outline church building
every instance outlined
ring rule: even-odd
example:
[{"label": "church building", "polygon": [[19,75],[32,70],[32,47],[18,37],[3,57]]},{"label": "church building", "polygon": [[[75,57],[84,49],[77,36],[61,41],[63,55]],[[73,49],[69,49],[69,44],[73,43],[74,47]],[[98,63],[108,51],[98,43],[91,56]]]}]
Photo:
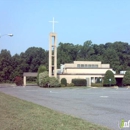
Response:
[{"label": "church building", "polygon": [[65,63],[63,66],[62,63],[60,69],[58,69],[58,75],[57,75],[59,80],[63,79],[61,78],[66,78],[67,82],[67,83],[71,83],[72,79],[77,79],[81,78],[82,79],[86,79],[87,81],[87,86],[91,86],[91,83],[95,83],[97,78],[100,78],[101,82],[107,70],[111,70],[115,75],[116,73],[111,67],[110,69],[110,64],[102,64],[101,61],[75,61],[72,63]]}]

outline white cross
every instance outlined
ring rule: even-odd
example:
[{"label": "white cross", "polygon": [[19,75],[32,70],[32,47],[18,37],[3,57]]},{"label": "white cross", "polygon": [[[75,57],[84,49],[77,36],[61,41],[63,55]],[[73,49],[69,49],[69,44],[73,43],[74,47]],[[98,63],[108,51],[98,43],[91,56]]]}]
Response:
[{"label": "white cross", "polygon": [[48,22],[52,22],[53,26],[53,33],[54,31],[54,24],[59,22],[55,21],[54,22],[54,18],[53,16],[53,21],[50,21]]}]

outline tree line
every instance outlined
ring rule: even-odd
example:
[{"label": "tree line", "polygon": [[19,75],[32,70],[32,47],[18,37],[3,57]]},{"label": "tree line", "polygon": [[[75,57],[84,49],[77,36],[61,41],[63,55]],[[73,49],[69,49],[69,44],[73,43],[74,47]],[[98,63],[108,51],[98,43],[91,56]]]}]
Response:
[{"label": "tree line", "polygon": [[[118,73],[122,70],[126,70],[124,71],[130,70],[130,46],[128,43],[119,41],[118,42],[101,44],[95,44],[90,41],[86,41],[82,45],[70,43],[64,43],[60,42],[57,48],[57,64],[59,68],[61,63],[62,64],[67,63],[71,63],[74,61],[100,61],[103,63],[109,63],[112,69]],[[37,72],[40,65],[45,65],[47,69],[48,67],[48,54],[49,54],[48,50],[46,50],[42,48],[34,47],[29,47],[25,52],[21,52],[20,54],[11,55],[9,50],[1,50],[0,55],[0,82],[13,82],[15,77],[17,76],[21,76],[22,78],[23,72]]]}]

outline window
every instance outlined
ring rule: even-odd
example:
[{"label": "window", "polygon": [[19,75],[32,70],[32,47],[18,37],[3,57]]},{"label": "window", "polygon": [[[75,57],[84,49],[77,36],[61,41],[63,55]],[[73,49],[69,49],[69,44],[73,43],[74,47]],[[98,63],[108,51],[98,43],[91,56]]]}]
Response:
[{"label": "window", "polygon": [[98,65],[96,64],[77,64],[77,68],[98,68]]},{"label": "window", "polygon": [[96,64],[95,63],[94,68],[98,68],[98,65]]},{"label": "window", "polygon": [[84,64],[81,64],[81,68],[84,68]]},{"label": "window", "polygon": [[93,68],[95,68],[95,65],[93,64],[90,66]]},{"label": "window", "polygon": [[88,66],[89,65],[85,64],[85,68],[88,68]]},{"label": "window", "polygon": [[80,68],[80,64],[77,64],[77,67]]},{"label": "window", "polygon": [[88,68],[91,68],[91,64],[90,65],[89,63]]}]

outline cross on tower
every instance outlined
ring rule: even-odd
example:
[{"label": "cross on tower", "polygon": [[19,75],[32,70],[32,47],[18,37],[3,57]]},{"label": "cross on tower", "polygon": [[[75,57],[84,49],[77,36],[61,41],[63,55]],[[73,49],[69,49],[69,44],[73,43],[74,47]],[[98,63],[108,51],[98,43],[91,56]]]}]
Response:
[{"label": "cross on tower", "polygon": [[59,22],[55,21],[54,22],[54,18],[53,16],[53,21],[48,21],[51,22],[52,22],[53,28],[53,33],[54,31],[54,24]]}]

